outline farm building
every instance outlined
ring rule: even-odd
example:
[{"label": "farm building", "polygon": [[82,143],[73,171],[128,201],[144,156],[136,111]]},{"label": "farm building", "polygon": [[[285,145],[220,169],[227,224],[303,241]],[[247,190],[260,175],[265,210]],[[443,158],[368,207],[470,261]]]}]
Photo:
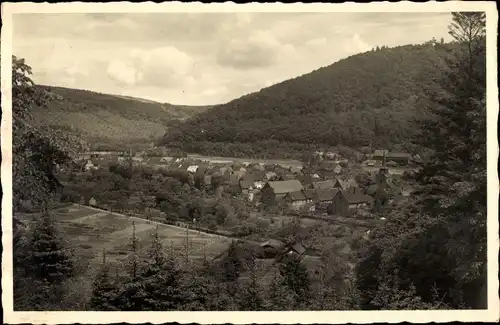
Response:
[{"label": "farm building", "polygon": [[299,210],[307,203],[307,199],[303,191],[296,191],[286,194],[285,199],[287,203],[289,203],[294,210]]},{"label": "farm building", "polygon": [[295,192],[304,190],[302,184],[297,180],[288,180],[286,181],[269,181],[263,188],[261,192],[261,200],[263,203],[270,204],[276,203],[277,201],[282,199],[289,193]]},{"label": "farm building", "polygon": [[312,184],[312,188],[315,189],[330,189],[334,188],[336,184],[336,180],[326,180],[324,181],[313,182]]}]

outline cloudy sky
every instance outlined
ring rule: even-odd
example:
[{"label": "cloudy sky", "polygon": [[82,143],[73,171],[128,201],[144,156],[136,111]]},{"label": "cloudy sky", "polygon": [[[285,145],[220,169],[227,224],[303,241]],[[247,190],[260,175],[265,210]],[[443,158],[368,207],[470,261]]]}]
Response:
[{"label": "cloudy sky", "polygon": [[356,53],[364,52],[378,45],[390,46],[421,43],[434,38],[448,40],[447,27],[451,20],[450,13],[223,13],[71,14],[14,14],[13,54],[24,58],[33,69],[33,78],[36,83],[92,90],[104,93],[134,96],[176,104],[200,105],[222,103],[287,79],[302,75]]}]

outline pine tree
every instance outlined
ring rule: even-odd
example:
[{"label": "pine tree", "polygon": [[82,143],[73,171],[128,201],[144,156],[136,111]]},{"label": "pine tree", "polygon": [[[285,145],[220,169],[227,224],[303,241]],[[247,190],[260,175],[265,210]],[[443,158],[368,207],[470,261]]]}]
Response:
[{"label": "pine tree", "polygon": [[182,278],[180,269],[179,269],[172,251],[169,251],[167,255],[163,252],[163,246],[159,238],[158,227],[153,237],[152,244],[148,251],[149,263],[146,267],[144,272],[140,276],[140,282],[146,296],[143,301],[142,310],[162,311],[175,310],[183,304],[184,300],[184,294],[181,287],[181,282]]},{"label": "pine tree", "polygon": [[[420,124],[420,134],[415,143],[432,153],[423,165],[416,179],[421,185],[410,205],[391,215],[376,243],[379,249],[371,250],[375,254],[380,253],[380,260],[375,256],[370,260],[377,263],[364,273],[374,272],[374,277],[366,277],[365,286],[359,288],[361,293],[374,289],[377,300],[367,304],[372,308],[390,308],[401,305],[411,296],[420,298],[422,303],[436,307],[433,287],[443,295],[443,302],[455,309],[464,305],[470,308],[485,308],[479,304],[481,287],[486,286],[486,120],[485,91],[486,87],[484,13],[465,12],[453,14],[453,22],[450,27],[450,33],[456,41],[447,59],[448,67],[440,81],[442,91],[433,95],[434,101],[429,109],[428,117]],[[394,298],[396,292],[402,292],[399,299]],[[394,276],[389,270],[399,270]]]},{"label": "pine tree", "polygon": [[103,262],[101,268],[97,274],[94,280],[93,285],[92,296],[90,300],[90,306],[92,310],[101,311],[106,311],[117,310],[116,305],[117,283],[111,279],[110,268],[106,260],[106,253],[107,252],[103,251]]},{"label": "pine tree", "polygon": [[285,261],[280,266],[280,273],[283,278],[283,285],[287,286],[289,290],[295,294],[296,302],[296,306],[303,306],[308,303],[311,295],[310,288],[310,281],[307,269],[301,262],[299,258],[293,256],[285,257]]},{"label": "pine tree", "polygon": [[286,279],[278,272],[274,272],[273,277],[271,283],[268,288],[267,293],[267,298],[264,302],[264,307],[266,310],[273,311],[288,310],[292,309],[295,304],[296,299],[295,292],[289,290],[288,286],[284,285]]},{"label": "pine tree", "polygon": [[239,255],[237,243],[234,240],[230,245],[226,258],[222,261],[221,270],[221,275],[224,280],[230,282],[236,280],[240,275],[242,264]]},{"label": "pine tree", "polygon": [[37,279],[51,283],[59,283],[73,275],[73,266],[72,255],[70,251],[66,249],[63,240],[59,235],[55,225],[55,221],[49,213],[45,212],[39,221],[37,221],[33,231],[30,246],[31,250],[28,255],[27,270],[27,274],[31,274]]},{"label": "pine tree", "polygon": [[259,311],[263,309],[264,305],[262,294],[262,289],[258,282],[257,271],[257,266],[253,257],[244,262],[245,268],[248,270],[250,278],[248,282],[243,283],[241,287],[240,298],[240,302],[239,302],[241,310]]},{"label": "pine tree", "polygon": [[438,228],[446,234],[448,255],[452,256],[457,267],[453,272],[459,286],[467,286],[472,283],[476,286],[485,281],[486,263],[486,109],[485,101],[486,96],[485,13],[466,12],[453,14],[453,21],[450,27],[450,33],[458,43],[459,48],[449,61],[449,70],[442,82],[444,93],[436,99],[436,105],[433,111],[435,118],[429,121],[425,121],[422,127],[422,144],[435,150],[429,163],[423,166],[420,179],[424,185],[423,194],[429,197],[424,206],[429,214],[440,220]]}]

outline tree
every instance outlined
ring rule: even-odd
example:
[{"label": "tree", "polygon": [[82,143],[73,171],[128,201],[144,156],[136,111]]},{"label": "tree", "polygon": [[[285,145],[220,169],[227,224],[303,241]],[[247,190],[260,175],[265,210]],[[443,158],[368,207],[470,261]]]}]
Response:
[{"label": "tree", "polygon": [[280,273],[283,278],[282,286],[283,285],[287,286],[289,290],[293,293],[295,298],[296,306],[300,306],[308,303],[311,295],[310,288],[310,281],[307,269],[301,262],[300,259],[292,255],[286,257],[284,262],[280,266]]},{"label": "tree", "polygon": [[[382,230],[374,233],[373,250],[358,266],[360,293],[372,293],[371,297],[364,297],[364,308],[389,308],[400,305],[410,297],[418,297],[419,301],[435,308],[446,304],[452,308],[485,308],[481,295],[486,284],[486,140],[485,90],[486,86],[484,20],[484,13],[454,13],[450,33],[456,40],[456,47],[451,50],[447,59],[448,68],[441,79],[441,91],[434,93],[429,115],[420,122],[420,131],[415,143],[430,151],[430,155],[421,166],[421,171],[416,174],[416,180],[420,185],[411,203],[401,210],[392,212]],[[365,267],[364,275],[359,271]],[[397,270],[396,275],[390,270]],[[393,300],[397,296],[399,301]]]},{"label": "tree", "polygon": [[221,264],[221,276],[224,281],[230,282],[235,280],[239,277],[241,270],[242,266],[242,262],[240,259],[239,248],[236,242],[232,241],[228,249],[227,255],[224,259]]},{"label": "tree", "polygon": [[148,251],[148,264],[140,276],[141,287],[144,291],[144,298],[141,305],[142,310],[160,311],[175,310],[179,308],[184,302],[182,287],[181,286],[181,274],[177,264],[171,251],[166,256],[163,251],[163,246],[159,238],[157,228],[152,240],[152,244]]},{"label": "tree", "polygon": [[115,307],[116,301],[117,289],[118,283],[116,283],[111,279],[109,263],[108,265],[106,259],[105,251],[103,251],[103,262],[99,271],[96,276],[94,280],[93,285],[92,295],[90,299],[90,306],[92,310],[101,311],[108,311],[117,310],[116,305]]},{"label": "tree", "polygon": [[72,276],[73,272],[73,265],[71,251],[67,250],[62,239],[59,235],[53,217],[46,211],[38,222],[37,221],[33,231],[30,246],[30,251],[28,257],[28,261],[26,265],[28,268],[27,273],[32,275],[37,279],[51,283],[58,283]]},{"label": "tree", "polygon": [[76,152],[89,148],[85,142],[71,134],[46,127],[36,127],[30,124],[32,117],[31,111],[36,108],[45,110],[48,102],[54,98],[53,94],[37,87],[30,78],[32,68],[26,64],[25,60],[12,56],[12,105],[13,127],[13,145],[12,149],[13,165],[13,207],[15,212],[21,208],[23,201],[30,201],[31,205],[39,209],[48,201],[52,199],[53,194],[62,187],[54,172],[56,165],[65,165]]}]

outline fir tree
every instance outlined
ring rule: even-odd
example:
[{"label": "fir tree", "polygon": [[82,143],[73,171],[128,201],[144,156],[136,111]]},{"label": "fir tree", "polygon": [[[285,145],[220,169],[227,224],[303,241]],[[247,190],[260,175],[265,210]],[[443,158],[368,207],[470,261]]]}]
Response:
[{"label": "fir tree", "polygon": [[221,275],[224,280],[230,282],[235,280],[239,277],[242,266],[242,263],[240,259],[237,244],[233,241],[230,245],[226,258],[222,261],[221,270]]},{"label": "fir tree", "polygon": [[65,279],[73,276],[73,266],[72,255],[70,251],[66,249],[63,240],[59,235],[55,225],[55,221],[49,213],[45,212],[39,221],[37,221],[33,231],[30,246],[31,250],[28,255],[27,270],[27,274],[31,274],[37,279],[51,283],[59,283]]},{"label": "fir tree", "polygon": [[296,298],[294,293],[289,290],[288,286],[284,285],[286,279],[278,272],[274,272],[272,280],[267,291],[267,299],[264,301],[266,310],[274,311],[287,310],[292,309],[295,303]]},{"label": "fir tree", "polygon": [[311,294],[310,289],[310,281],[307,269],[301,262],[299,258],[293,256],[285,257],[285,261],[280,266],[280,273],[283,278],[283,285],[287,286],[289,290],[295,294],[296,302],[298,306],[302,306],[308,302]]},{"label": "fir tree", "polygon": [[117,289],[116,287],[117,283],[111,279],[110,268],[106,261],[106,254],[103,250],[103,262],[101,268],[97,274],[94,280],[93,285],[92,296],[90,300],[90,306],[92,310],[102,311],[106,311],[117,310],[115,304]]},{"label": "fir tree", "polygon": [[[471,308],[485,308],[479,304],[481,291],[486,285],[486,142],[485,94],[486,82],[485,58],[484,13],[454,13],[450,33],[456,40],[455,46],[447,59],[448,67],[440,81],[442,92],[434,94],[434,101],[429,109],[431,114],[420,124],[420,134],[415,143],[430,151],[431,155],[422,165],[416,179],[421,185],[409,205],[400,211],[394,211],[378,237],[374,242],[378,249],[372,249],[373,258],[366,258],[357,270],[367,267],[364,280],[359,278],[358,284],[365,283],[358,291],[362,293],[370,291],[377,298],[363,307],[372,308],[391,308],[402,305],[410,296],[419,298],[419,303],[437,307],[447,303],[452,309],[464,306]],[[436,302],[435,291],[442,297]],[[396,269],[397,275],[389,271]],[[368,300],[365,294],[364,301]]]},{"label": "fir tree", "polygon": [[140,276],[141,287],[143,288],[145,295],[142,306],[142,310],[163,311],[178,309],[184,302],[184,293],[181,287],[181,282],[182,278],[180,269],[179,269],[172,251],[165,255],[163,251],[163,246],[159,238],[157,228],[152,240],[152,244],[149,249],[148,254],[150,263],[146,266],[145,270]]}]

